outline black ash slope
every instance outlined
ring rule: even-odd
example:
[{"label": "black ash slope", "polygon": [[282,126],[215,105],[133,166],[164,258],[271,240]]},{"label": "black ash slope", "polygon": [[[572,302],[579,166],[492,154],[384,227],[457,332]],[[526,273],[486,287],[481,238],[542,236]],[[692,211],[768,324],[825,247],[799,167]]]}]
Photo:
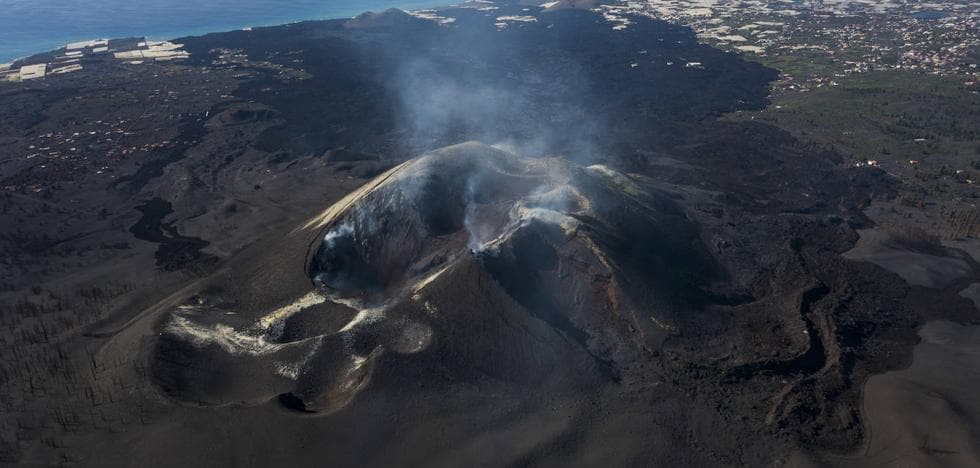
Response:
[{"label": "black ash slope", "polygon": [[[17,332],[4,336],[4,413],[4,459],[42,465],[68,460],[91,466],[126,465],[137,459],[152,465],[327,464],[342,466],[525,465],[768,465],[799,447],[846,449],[860,442],[862,429],[857,397],[866,376],[908,363],[917,325],[931,317],[969,318],[970,302],[943,292],[910,287],[894,274],[840,257],[857,239],[854,229],[868,224],[859,211],[870,199],[891,194],[894,185],[881,171],[841,169],[837,156],[765,125],[716,122],[719,113],[763,107],[773,71],[703,45],[686,29],[641,17],[621,32],[596,13],[574,10],[546,12],[506,4],[491,12],[459,7],[439,12],[457,20],[444,25],[394,12],[346,21],[313,22],[181,39],[192,54],[190,63],[131,69],[109,64],[4,92],[3,124],[12,149],[85,111],[114,112],[120,101],[97,101],[115,88],[144,107],[145,85],[187,94],[165,103],[174,113],[149,114],[141,133],[162,138],[189,114],[201,130],[178,157],[165,150],[151,170],[119,164],[120,177],[139,177],[132,194],[121,194],[87,172],[72,173],[45,201],[119,206],[129,217],[102,221],[100,239],[120,235],[137,243],[134,252],[64,273],[26,273],[15,280],[54,285],[108,269],[137,286],[101,313],[102,322],[55,331],[49,322],[17,321]],[[514,188],[511,192],[470,191],[470,173],[446,165],[409,197],[356,197],[362,210],[400,221],[335,251],[319,250],[333,223],[304,230],[308,221],[352,191],[417,155],[472,140],[507,148],[522,160],[483,189]],[[156,245],[143,245],[127,229],[140,219],[135,198],[170,202],[173,233],[210,243],[204,251],[222,258],[208,276],[154,269]],[[569,225],[529,221],[494,249],[473,249],[466,214],[507,221],[515,201],[539,198],[538,185],[556,185],[552,170],[527,181],[548,160],[590,203],[543,204]],[[26,193],[4,199],[21,230],[45,231],[50,223],[72,216],[65,209],[32,218]],[[18,159],[4,175],[5,186],[30,187],[42,170]],[[23,269],[51,259],[24,250],[18,230],[3,238]],[[461,159],[495,160],[500,150],[470,144],[442,151]],[[57,367],[27,379],[27,345]],[[530,14],[537,20],[497,26],[497,16]],[[41,308],[9,307],[10,313],[32,318]],[[25,338],[51,335],[62,342],[33,344]],[[308,294],[325,285],[337,302]],[[418,292],[413,285],[450,266]],[[244,54],[249,60],[217,63],[228,54]],[[352,322],[361,324],[358,333],[336,334]]]}]

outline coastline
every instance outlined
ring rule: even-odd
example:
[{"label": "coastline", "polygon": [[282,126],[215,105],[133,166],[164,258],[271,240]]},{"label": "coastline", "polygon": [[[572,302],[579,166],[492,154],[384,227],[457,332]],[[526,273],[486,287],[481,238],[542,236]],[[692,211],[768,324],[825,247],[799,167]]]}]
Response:
[{"label": "coastline", "polygon": [[[57,50],[69,43],[97,39],[110,39],[140,36],[152,41],[169,41],[180,38],[226,32],[248,28],[273,27],[308,21],[330,20],[350,18],[367,11],[378,11],[390,8],[397,8],[407,10],[415,10],[446,7],[459,2],[452,1],[425,0],[354,2],[349,5],[338,7],[335,11],[316,14],[310,11],[299,11],[294,15],[275,15],[264,21],[257,16],[253,22],[241,22],[242,18],[222,21],[223,17],[216,17],[212,24],[180,28],[161,26],[157,28],[150,27],[143,30],[121,26],[100,28],[96,31],[86,31],[54,36],[49,40],[32,40],[19,45],[15,44],[8,50],[0,49],[0,64],[13,64],[33,56]],[[0,44],[11,42],[0,40]]]}]

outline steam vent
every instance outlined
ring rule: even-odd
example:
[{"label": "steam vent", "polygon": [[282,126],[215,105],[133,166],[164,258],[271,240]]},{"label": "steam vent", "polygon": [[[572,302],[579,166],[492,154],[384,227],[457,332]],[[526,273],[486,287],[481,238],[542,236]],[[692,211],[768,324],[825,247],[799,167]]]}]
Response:
[{"label": "steam vent", "polygon": [[530,159],[478,143],[466,143],[427,153],[388,170],[332,206],[297,230],[317,233],[306,269],[311,282],[308,292],[248,322],[233,306],[203,292],[175,309],[158,347],[157,379],[177,398],[205,405],[219,405],[235,401],[261,402],[275,396],[289,409],[321,414],[339,410],[370,383],[374,367],[407,361],[414,366],[435,366],[463,376],[474,373],[510,381],[536,383],[555,378],[575,380],[590,376],[618,382],[622,367],[679,330],[681,319],[674,311],[691,309],[703,294],[699,289],[716,275],[712,260],[700,242],[697,229],[671,199],[645,181],[596,165],[582,168],[562,159]]}]

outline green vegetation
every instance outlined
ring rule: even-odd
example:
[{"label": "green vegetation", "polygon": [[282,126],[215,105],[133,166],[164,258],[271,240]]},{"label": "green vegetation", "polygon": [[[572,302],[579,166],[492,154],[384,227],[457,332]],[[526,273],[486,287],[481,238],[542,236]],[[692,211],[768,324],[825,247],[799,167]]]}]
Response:
[{"label": "green vegetation", "polygon": [[832,76],[843,71],[843,67],[829,59],[824,52],[811,50],[800,50],[791,55],[757,56],[746,53],[745,57],[769,67],[779,70],[785,74],[801,78],[808,78]]},{"label": "green vegetation", "polygon": [[851,76],[840,80],[837,86],[825,86],[806,92],[780,94],[766,110],[755,113],[742,113],[730,117],[736,119],[754,119],[771,123],[786,129],[805,139],[831,145],[858,160],[870,159],[879,160],[883,166],[890,162],[909,167],[908,160],[920,160],[925,164],[932,162],[955,165],[953,169],[970,169],[972,162],[980,157],[980,95],[964,86],[962,79],[897,72],[871,72]]},{"label": "green vegetation", "polygon": [[[763,111],[729,114],[726,119],[763,121],[785,129],[805,141],[833,148],[849,158],[851,165],[874,164],[903,181],[894,211],[908,220],[910,210],[929,211],[913,215],[932,217],[922,225],[946,238],[980,232],[973,222],[963,226],[963,219],[976,219],[980,162],[980,97],[974,85],[968,85],[963,77],[948,77],[905,72],[890,71],[853,74],[826,85],[804,92],[786,92],[774,96],[772,104]],[[786,68],[800,70],[794,63]]]}]

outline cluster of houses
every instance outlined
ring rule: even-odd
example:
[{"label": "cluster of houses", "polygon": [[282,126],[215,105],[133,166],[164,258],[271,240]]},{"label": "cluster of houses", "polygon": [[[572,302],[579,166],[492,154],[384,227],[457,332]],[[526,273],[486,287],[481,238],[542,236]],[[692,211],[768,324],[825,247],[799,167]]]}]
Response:
[{"label": "cluster of houses", "polygon": [[819,57],[831,74],[807,77],[807,83],[793,82],[786,89],[804,90],[834,84],[834,79],[853,73],[881,70],[912,70],[924,73],[965,77],[964,85],[971,86],[980,83],[980,73],[974,52],[980,47],[980,3],[952,1],[805,0],[624,0],[616,3],[599,5],[597,9],[615,30],[628,28],[630,15],[644,15],[689,26],[698,34],[699,40],[723,49],[765,57],[792,56]]}]

